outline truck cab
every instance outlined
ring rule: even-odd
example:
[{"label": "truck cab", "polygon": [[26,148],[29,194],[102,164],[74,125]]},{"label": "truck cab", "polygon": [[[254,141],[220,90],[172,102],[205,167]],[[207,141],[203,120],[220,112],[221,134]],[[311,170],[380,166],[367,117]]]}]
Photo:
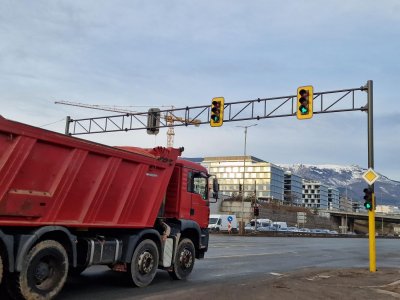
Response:
[{"label": "truck cab", "polygon": [[174,218],[184,220],[190,220],[195,222],[199,225],[201,229],[207,229],[210,211],[209,206],[209,185],[208,183],[209,177],[206,169],[199,164],[184,160],[178,159],[167,190],[165,205],[165,218]]}]

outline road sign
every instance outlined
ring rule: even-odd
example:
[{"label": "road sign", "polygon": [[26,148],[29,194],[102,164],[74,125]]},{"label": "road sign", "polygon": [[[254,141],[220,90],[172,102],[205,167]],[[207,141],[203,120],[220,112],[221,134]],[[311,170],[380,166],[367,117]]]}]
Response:
[{"label": "road sign", "polygon": [[307,217],[305,212],[297,212],[297,223],[305,224],[307,220]]},{"label": "road sign", "polygon": [[232,227],[232,223],[230,222],[228,222],[228,233],[231,233]]},{"label": "road sign", "polygon": [[228,222],[232,222],[233,221],[233,217],[232,216],[228,216],[227,218]]},{"label": "road sign", "polygon": [[368,185],[372,185],[379,177],[379,175],[371,168],[369,168],[362,176],[362,177],[366,182]]}]

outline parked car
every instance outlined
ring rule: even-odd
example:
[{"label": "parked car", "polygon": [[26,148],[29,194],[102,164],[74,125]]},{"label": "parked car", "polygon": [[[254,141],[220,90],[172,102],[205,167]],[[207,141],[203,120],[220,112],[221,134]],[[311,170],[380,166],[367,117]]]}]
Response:
[{"label": "parked car", "polygon": [[287,231],[290,232],[300,232],[299,228],[295,227],[287,227]]},{"label": "parked car", "polygon": [[299,230],[298,228],[299,232],[309,233],[312,231],[308,228],[299,228]]},{"label": "parked car", "polygon": [[[272,222],[270,219],[257,219],[257,221],[254,220],[256,219],[252,219],[245,227],[245,231],[246,233],[250,232],[254,232],[255,228],[255,224],[257,228],[257,231],[268,231],[265,229],[269,228]],[[264,229],[266,230],[262,230],[262,228]]]},{"label": "parked car", "polygon": [[270,223],[262,222],[261,223],[260,227],[258,224],[257,227],[257,231],[262,232],[270,231],[273,230],[271,225]]},{"label": "parked car", "polygon": [[286,222],[273,222],[272,225],[273,230],[278,231],[287,231],[287,229],[288,227]]},{"label": "parked car", "polygon": [[335,230],[330,230],[329,233],[332,234],[337,234],[339,233]]}]

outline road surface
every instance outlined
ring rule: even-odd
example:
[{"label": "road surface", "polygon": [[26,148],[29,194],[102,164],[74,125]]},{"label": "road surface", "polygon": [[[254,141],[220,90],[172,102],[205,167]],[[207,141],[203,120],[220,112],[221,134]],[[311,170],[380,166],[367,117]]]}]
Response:
[{"label": "road surface", "polygon": [[[165,296],[177,290],[191,290],[210,284],[240,282],[251,278],[274,277],[285,272],[308,268],[348,268],[359,267],[368,269],[368,239],[350,238],[302,238],[284,237],[280,238],[266,237],[246,237],[215,235],[210,237],[210,247],[204,260],[197,260],[193,273],[187,281],[173,281],[165,271],[159,271],[151,286],[144,288],[132,288],[124,278],[123,274],[110,271],[107,267],[97,266],[87,269],[81,276],[69,279],[59,297],[60,300],[70,300],[75,299],[84,300],[88,299],[105,300],[140,299],[163,292]],[[378,269],[384,267],[400,267],[400,239],[377,239],[377,263]]]}]

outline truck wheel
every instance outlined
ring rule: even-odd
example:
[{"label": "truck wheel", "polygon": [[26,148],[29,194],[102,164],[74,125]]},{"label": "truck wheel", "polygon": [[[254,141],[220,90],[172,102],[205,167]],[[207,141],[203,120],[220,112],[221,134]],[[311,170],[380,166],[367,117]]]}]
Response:
[{"label": "truck wheel", "polygon": [[158,268],[159,260],[159,256],[158,249],[155,243],[151,239],[146,239],[141,242],[136,248],[132,257],[131,263],[128,269],[132,280],[135,285],[139,287],[144,287],[150,284],[154,278],[156,274]]},{"label": "truck wheel", "polygon": [[174,259],[173,270],[168,272],[173,279],[178,280],[186,279],[189,276],[193,269],[195,260],[195,248],[193,242],[189,239],[184,239],[179,243],[175,258]]},{"label": "truck wheel", "polygon": [[13,284],[10,291],[15,298],[20,298],[28,300],[46,300],[53,299],[61,290],[65,283],[68,272],[68,257],[65,249],[61,244],[53,240],[46,240],[39,243],[33,247],[25,258],[22,264],[22,268],[20,273],[16,273],[13,279]]}]

